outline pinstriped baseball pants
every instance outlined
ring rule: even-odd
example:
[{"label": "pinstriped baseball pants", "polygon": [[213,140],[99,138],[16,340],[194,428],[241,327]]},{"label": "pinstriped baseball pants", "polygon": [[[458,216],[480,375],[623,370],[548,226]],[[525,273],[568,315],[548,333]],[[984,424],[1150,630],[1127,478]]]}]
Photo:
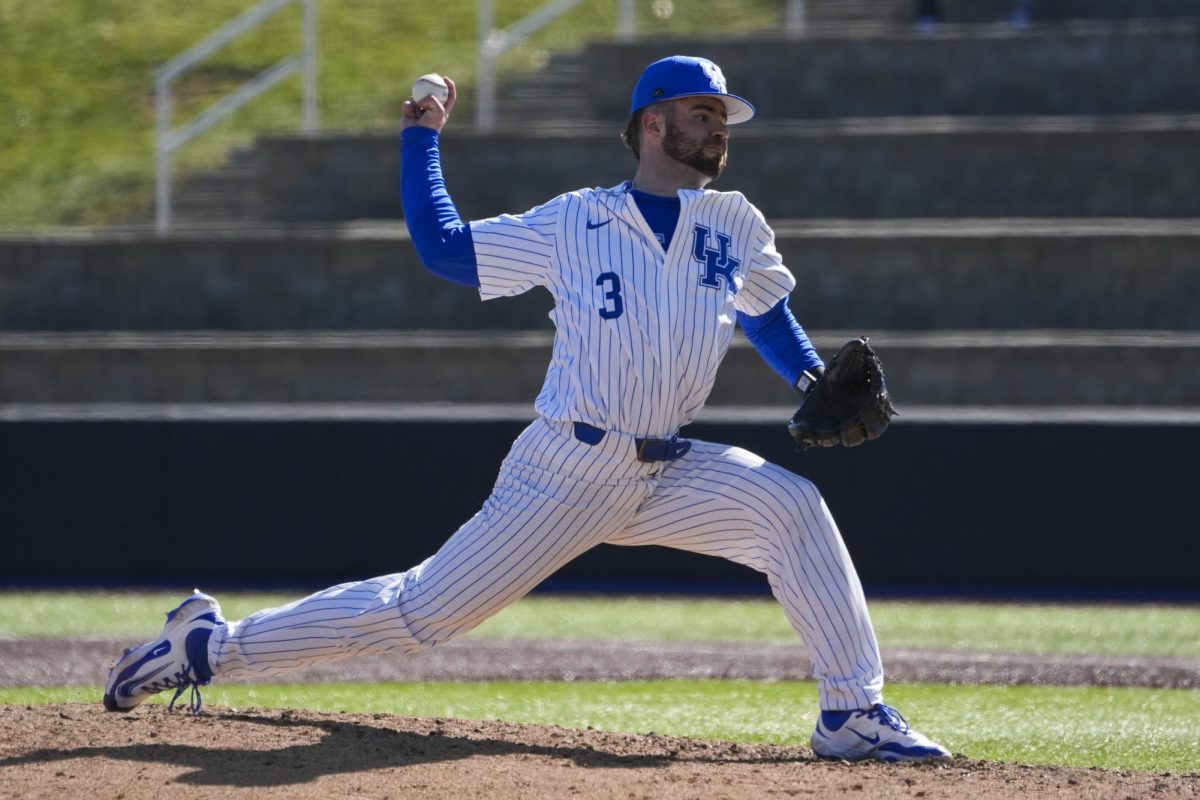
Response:
[{"label": "pinstriped baseball pants", "polygon": [[517,438],[483,507],[430,558],[408,571],[335,586],[280,608],[264,610],[215,631],[210,641],[210,661],[216,677],[269,676],[325,661],[374,652],[410,652],[444,642],[468,631],[526,594],[563,565],[598,544],[666,546],[726,558],[765,573],[772,591],[810,652],[823,710],[862,709],[882,700],[883,670],[860,582],[834,522],[817,489],[809,482],[742,449],[696,440],[688,453],[673,462],[638,463],[632,437],[609,432],[596,446],[575,440],[570,424],[537,419]]}]

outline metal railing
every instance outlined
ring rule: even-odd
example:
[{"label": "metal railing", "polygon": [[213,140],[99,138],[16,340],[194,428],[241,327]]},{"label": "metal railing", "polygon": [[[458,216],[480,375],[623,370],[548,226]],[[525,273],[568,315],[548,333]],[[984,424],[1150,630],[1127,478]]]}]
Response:
[{"label": "metal railing", "polygon": [[[188,50],[172,59],[159,69],[156,78],[156,227],[159,235],[167,234],[171,221],[171,160],[175,151],[291,75],[299,73],[303,74],[302,125],[305,132],[314,133],[318,126],[316,78],[317,48],[316,0],[266,0],[225,25]],[[172,108],[171,84],[177,78],[224,46],[257,26],[281,10],[296,3],[301,3],[303,19],[301,53],[285,58],[244,83],[178,129],[171,126]]]},{"label": "metal railing", "polygon": [[[494,28],[494,0],[477,0],[477,7],[479,36],[476,81],[475,127],[477,131],[486,132],[494,130],[496,123],[496,63],[501,56],[562,14],[579,4],[583,0],[553,0],[503,31]],[[784,29],[791,36],[801,36],[806,32],[806,0],[785,0]],[[629,42],[636,34],[635,0],[618,0],[617,39]]]},{"label": "metal railing", "polygon": [[785,8],[784,29],[789,36],[802,36],[805,32],[807,21],[807,15],[806,0],[788,0]]},{"label": "metal railing", "polygon": [[[552,0],[526,17],[501,31],[494,28],[494,0],[478,0],[477,5],[479,39],[476,78],[475,128],[483,133],[494,130],[496,123],[496,64],[501,56],[562,14],[579,4],[583,0]],[[617,0],[618,9],[617,36],[620,40],[631,40],[635,34],[634,0]]]}]

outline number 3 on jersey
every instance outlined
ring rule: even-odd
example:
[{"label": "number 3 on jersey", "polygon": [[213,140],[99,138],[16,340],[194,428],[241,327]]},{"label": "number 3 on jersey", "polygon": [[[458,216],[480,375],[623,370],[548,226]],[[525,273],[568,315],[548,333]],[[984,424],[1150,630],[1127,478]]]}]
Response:
[{"label": "number 3 on jersey", "polygon": [[605,289],[605,305],[599,309],[599,316],[606,320],[618,318],[623,312],[623,299],[621,295],[621,284],[619,276],[613,272],[604,272],[599,275],[595,284]]}]

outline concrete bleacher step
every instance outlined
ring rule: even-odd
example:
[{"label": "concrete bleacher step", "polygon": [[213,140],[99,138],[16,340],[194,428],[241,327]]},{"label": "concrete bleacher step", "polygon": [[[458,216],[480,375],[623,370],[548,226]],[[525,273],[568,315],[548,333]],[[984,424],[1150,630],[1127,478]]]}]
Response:
[{"label": "concrete bleacher step", "polygon": [[591,113],[585,65],[577,54],[554,54],[545,68],[533,74],[520,76],[500,83],[497,88],[496,109],[497,125],[523,127],[529,123],[549,119],[586,119]]},{"label": "concrete bleacher step", "polygon": [[[726,184],[748,191],[769,216],[1200,216],[1200,196],[1183,177],[1200,171],[1196,129],[1200,97],[1189,77],[1200,73],[1200,6],[1191,18],[1147,8],[1146,16],[1171,18],[1080,22],[1015,29],[1006,25],[945,26],[930,36],[905,26],[814,27],[802,38],[767,33],[747,37],[591,43],[581,52],[553,56],[543,71],[504,82],[499,89],[498,132],[475,135],[466,116],[443,137],[451,188],[467,216],[485,216],[530,206],[571,187],[615,183],[631,174],[632,159],[615,138],[628,113],[628,91],[646,62],[677,51],[703,52],[720,63],[732,87],[753,98],[760,117],[737,131]],[[185,180],[177,201],[179,221],[263,220],[309,222],[400,217],[395,134],[265,137],[251,157],[235,156],[226,168]],[[968,3],[949,3],[946,19],[962,16]],[[863,16],[865,3],[845,6],[850,18]]]},{"label": "concrete bleacher step", "polygon": [[[938,8],[942,20],[948,23],[985,23],[1008,22],[1014,19],[1014,13],[1023,9],[1028,15],[1028,21],[1035,24],[1082,20],[1111,20],[1200,16],[1200,4],[1195,0],[1023,0],[940,0],[929,5]],[[919,3],[914,0],[804,0],[808,18],[814,24],[856,22],[911,24],[917,20]]]},{"label": "concrete bleacher step", "polygon": [[[512,299],[481,303],[476,292],[436,278],[421,268],[402,222],[381,222],[325,227],[189,229],[160,240],[147,230],[0,240],[0,330],[197,330],[549,329],[550,297],[540,289]],[[791,304],[806,327],[908,330],[1064,328],[1200,330],[1200,219],[780,220],[773,220],[780,252],[799,280]]]},{"label": "concrete bleacher step", "polygon": [[178,182],[172,194],[172,223],[178,225],[184,225],[200,223],[224,223],[259,219],[262,206],[258,193],[259,179],[257,168],[253,163],[232,163],[214,170],[202,171],[186,177]]},{"label": "concrete bleacher step", "polygon": [[620,122],[628,113],[628,91],[647,62],[675,52],[702,53],[720,64],[732,90],[755,102],[761,120],[928,115],[1096,115],[1146,113],[1192,113],[1200,111],[1200,94],[1184,76],[1200,73],[1200,50],[1194,44],[1200,28],[1200,3],[1194,18],[1078,23],[1013,29],[1009,26],[945,26],[930,34],[908,26],[810,27],[803,37],[759,35],[751,37],[590,43],[581,54],[580,94],[590,100],[590,119]]},{"label": "concrete bleacher step", "polygon": [[[1191,177],[1200,173],[1200,114],[1104,117],[956,118],[927,117],[837,120],[749,125],[731,140],[730,166],[713,188],[740,189],[770,218],[1157,217],[1200,217],[1200,196]],[[636,164],[616,137],[618,125],[578,125],[536,126],[481,135],[466,129],[445,132],[442,143],[447,184],[463,216],[473,219],[527,209],[577,187],[614,185],[631,177]],[[396,183],[400,164],[394,135],[354,137],[268,138],[260,140],[262,217],[287,223],[395,218],[401,214]]]},{"label": "concrete bleacher step", "polygon": [[[808,25],[819,25],[831,23],[864,22],[885,23],[907,21],[909,15],[899,2],[882,2],[878,0],[804,0],[804,19]],[[911,5],[915,8],[915,3],[905,3]]]},{"label": "concrete bleacher step", "polygon": [[[531,402],[539,390],[550,355],[549,332],[294,331],[246,333],[186,332],[0,333],[0,404],[173,403],[341,403],[508,403]],[[1144,331],[907,332],[814,331],[814,343],[827,358],[849,337],[867,332],[885,360],[890,387],[900,402],[916,405],[1017,406],[1200,406],[1200,332]],[[722,367],[709,403],[719,406],[786,404],[795,400],[789,388],[765,366],[753,348],[739,336]]]}]

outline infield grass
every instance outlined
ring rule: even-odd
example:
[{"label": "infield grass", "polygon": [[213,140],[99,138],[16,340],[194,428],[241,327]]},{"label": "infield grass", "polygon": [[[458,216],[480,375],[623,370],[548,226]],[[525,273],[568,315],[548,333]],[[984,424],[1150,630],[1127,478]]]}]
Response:
[{"label": "infield grass", "polygon": [[[670,680],[649,682],[514,682],[211,686],[204,691],[207,705],[301,708],[329,712],[382,713],[410,716],[509,721],[707,739],[805,745],[816,719],[816,691],[811,682],[713,681]],[[980,759],[1024,763],[1188,773],[1200,770],[1200,691],[1126,688],[959,686],[891,683],[887,699],[901,709],[913,725],[957,753]],[[100,689],[73,687],[58,689],[0,689],[0,703],[99,702]]]},{"label": "infield grass", "polygon": [[[925,602],[888,600],[869,603],[880,641],[885,648],[896,648],[1025,653],[1200,657],[1200,606],[1108,605]],[[593,598],[529,596],[489,620],[470,635],[494,638],[536,638],[659,641],[729,641],[791,644],[798,640],[773,599]],[[182,593],[0,592],[0,637],[121,636],[134,640],[150,638],[159,630],[166,611],[182,600]],[[280,605],[300,596],[273,594],[219,594],[227,619],[238,619],[258,609]]]}]

